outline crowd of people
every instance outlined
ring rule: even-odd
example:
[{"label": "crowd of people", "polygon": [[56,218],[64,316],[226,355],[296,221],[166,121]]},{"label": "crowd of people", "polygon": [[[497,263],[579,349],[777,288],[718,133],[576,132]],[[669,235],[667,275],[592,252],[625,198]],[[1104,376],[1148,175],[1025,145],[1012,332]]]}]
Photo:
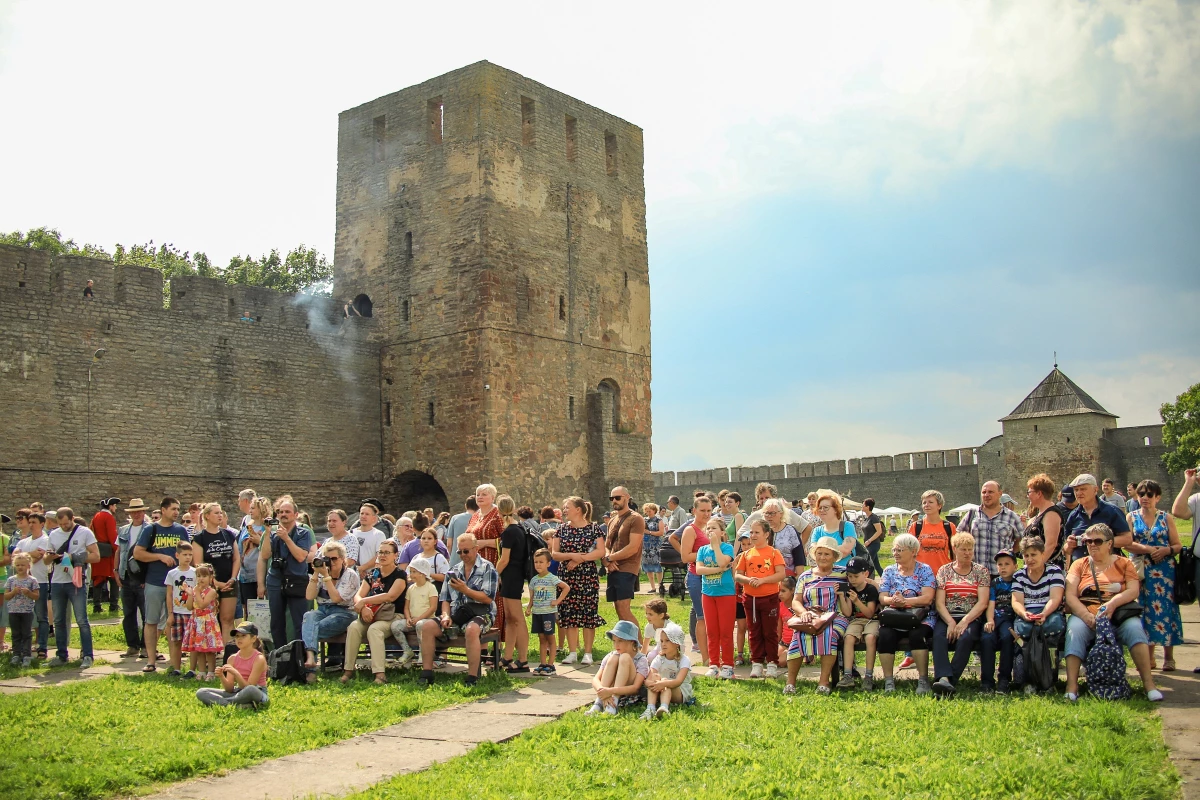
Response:
[{"label": "crowd of people", "polygon": [[[503,650],[499,666],[512,673],[555,674],[557,664],[592,665],[596,631],[609,626],[601,611],[601,586],[616,621],[605,633],[613,645],[594,673],[595,702],[588,714],[614,714],[622,706],[645,703],[648,720],[694,700],[693,671],[715,680],[734,678],[734,667],[750,663],[750,678],[775,679],[784,671],[784,694],[794,694],[801,665],[818,664],[817,693],[874,688],[876,659],[882,668],[883,692],[895,692],[898,670],[916,668],[916,694],[954,695],[973,653],[979,654],[981,689],[996,692],[1053,690],[1037,671],[1038,645],[1065,653],[1067,700],[1077,700],[1082,666],[1094,694],[1106,679],[1098,653],[1119,644],[1130,652],[1149,700],[1162,700],[1154,672],[1175,670],[1174,647],[1183,643],[1176,580],[1176,557],[1184,550],[1175,521],[1200,515],[1196,470],[1189,470],[1170,512],[1158,509],[1163,489],[1150,479],[1128,487],[1128,498],[1086,473],[1059,488],[1044,474],[1027,481],[1028,506],[1019,512],[995,480],[982,484],[979,505],[955,521],[944,516],[945,497],[933,488],[921,496],[921,512],[891,538],[892,562],[884,566],[879,555],[889,529],[868,498],[854,517],[836,492],[822,489],[790,504],[768,483],[759,484],[748,512],[736,491],[697,491],[686,505],[673,495],[664,508],[646,502],[639,510],[626,487],[612,489],[604,515],[576,495],[537,511],[482,483],[457,515],[425,509],[391,517],[377,498],[364,498],[353,517],[340,508],[328,511],[323,541],[291,496],[264,498],[248,488],[239,495],[236,525],[217,502],[183,504],[167,496],[153,508],[138,497],[125,506],[118,526],[119,497],[105,498],[90,523],[65,506],[48,515],[40,502],[18,510],[12,537],[0,531],[0,576],[4,585],[0,646],[11,628],[11,664],[28,666],[47,657],[52,632],[55,665],[68,663],[71,613],[79,630],[81,667],[90,667],[94,655],[87,608],[121,610],[127,657],[146,661],[142,669],[216,684],[197,691],[201,702],[260,707],[268,702],[263,638],[278,648],[293,639],[304,642],[306,679],[314,681],[323,644],[344,683],[356,676],[357,655],[365,639],[374,680],[384,684],[389,642],[400,648],[400,667],[418,667],[422,684],[432,683],[444,647],[452,641],[467,651],[467,684],[479,680],[484,635],[497,630]],[[690,640],[659,595],[666,593],[663,552],[686,567]],[[641,631],[632,607],[644,575],[651,593]],[[269,631],[247,619],[256,603],[265,603]],[[527,663],[531,634],[537,639],[538,665]],[[859,649],[865,649],[865,670],[856,668]]]}]

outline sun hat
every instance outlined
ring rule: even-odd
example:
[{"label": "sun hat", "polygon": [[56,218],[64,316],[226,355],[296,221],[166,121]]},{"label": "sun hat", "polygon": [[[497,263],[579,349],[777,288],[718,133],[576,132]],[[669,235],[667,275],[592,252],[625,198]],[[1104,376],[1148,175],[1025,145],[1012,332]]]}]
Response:
[{"label": "sun hat", "polygon": [[835,555],[840,555],[840,546],[836,538],[829,536],[822,536],[811,548],[814,552],[818,549],[826,549],[835,553]]},{"label": "sun hat", "polygon": [[416,558],[408,564],[409,569],[415,570],[429,577],[434,573],[434,569],[433,565],[428,558]]},{"label": "sun hat", "polygon": [[130,506],[124,509],[126,512],[145,511],[150,510],[150,506],[146,505],[142,498],[135,498],[130,501]]},{"label": "sun hat", "polygon": [[620,620],[614,625],[613,629],[607,632],[607,635],[611,640],[622,639],[635,642],[639,642],[639,633],[636,623],[626,620]]},{"label": "sun hat", "polygon": [[1096,479],[1093,474],[1084,473],[1077,476],[1069,485],[1072,488],[1085,485],[1099,486]]},{"label": "sun hat", "polygon": [[681,647],[684,645],[684,631],[677,623],[670,622],[661,630],[661,635],[672,642]]}]

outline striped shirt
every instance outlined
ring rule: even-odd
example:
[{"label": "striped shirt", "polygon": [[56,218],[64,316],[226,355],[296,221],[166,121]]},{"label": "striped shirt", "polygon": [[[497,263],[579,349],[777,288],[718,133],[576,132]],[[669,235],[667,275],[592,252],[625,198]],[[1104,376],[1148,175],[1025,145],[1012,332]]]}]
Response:
[{"label": "striped shirt", "polygon": [[1055,586],[1065,589],[1065,579],[1062,570],[1054,564],[1046,564],[1041,578],[1035,582],[1030,577],[1024,568],[1020,570],[1014,575],[1012,588],[1014,593],[1019,592],[1023,593],[1023,602],[1027,613],[1039,613],[1049,603],[1051,590]]}]

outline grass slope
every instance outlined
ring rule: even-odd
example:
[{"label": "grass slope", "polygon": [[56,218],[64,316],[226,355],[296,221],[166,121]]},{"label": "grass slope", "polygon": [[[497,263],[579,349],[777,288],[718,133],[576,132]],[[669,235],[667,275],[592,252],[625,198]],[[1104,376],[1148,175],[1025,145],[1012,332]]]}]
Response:
[{"label": "grass slope", "polygon": [[171,782],[243,767],[267,759],[316,748],[401,721],[408,717],[518,686],[503,673],[486,677],[470,690],[460,680],[443,678],[429,690],[417,688],[414,673],[389,673],[390,684],[379,688],[364,678],[344,688],[334,680],[324,680],[313,686],[270,687],[271,706],[259,712],[230,708],[205,708],[193,698],[199,683],[157,676],[113,677],[0,697],[0,717],[8,721],[4,758],[0,760],[0,798],[99,798],[139,791],[154,783]]},{"label": "grass slope", "polygon": [[1041,698],[960,697],[946,704],[915,696],[909,688],[894,696],[851,694],[823,699],[806,683],[794,698],[781,697],[778,684],[700,681],[700,705],[649,724],[626,712],[615,718],[589,718],[578,712],[531,730],[504,745],[483,744],[473,752],[420,773],[400,776],[354,796],[355,800],[420,797],[539,798],[549,795],[583,798],[677,798],[727,800],[732,797],[787,798],[805,795],[831,798],[998,797],[1051,798],[1172,798],[1178,796],[1178,777],[1169,762],[1158,721],[1145,702],[1114,703],[1086,700],[1074,705]]}]

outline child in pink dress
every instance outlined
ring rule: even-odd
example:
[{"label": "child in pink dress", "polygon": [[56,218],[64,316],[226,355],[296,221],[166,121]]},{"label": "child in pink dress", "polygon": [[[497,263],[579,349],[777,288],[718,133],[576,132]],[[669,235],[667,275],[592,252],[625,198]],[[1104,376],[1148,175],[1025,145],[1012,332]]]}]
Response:
[{"label": "child in pink dress", "polygon": [[210,565],[202,564],[196,567],[196,586],[187,603],[193,612],[184,636],[183,651],[196,654],[198,680],[215,680],[216,664],[216,654],[225,650],[217,613],[218,595],[214,587],[214,572]]}]

